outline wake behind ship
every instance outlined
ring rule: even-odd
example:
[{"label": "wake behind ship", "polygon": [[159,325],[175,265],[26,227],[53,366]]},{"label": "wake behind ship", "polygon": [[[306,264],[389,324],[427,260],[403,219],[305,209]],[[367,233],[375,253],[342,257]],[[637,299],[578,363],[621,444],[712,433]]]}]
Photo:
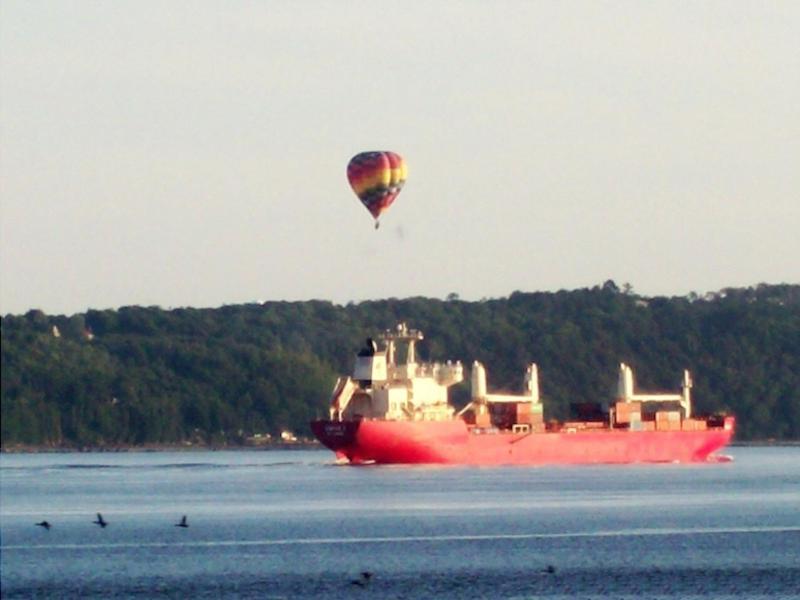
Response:
[{"label": "wake behind ship", "polygon": [[[415,343],[423,339],[422,333],[402,323],[381,335],[382,349],[370,338],[357,356],[353,376],[339,378],[331,396],[330,418],[310,423],[315,436],[341,459],[352,463],[413,464],[516,465],[663,462],[701,462],[715,459],[714,453],[731,441],[735,422],[733,416],[694,416],[692,410],[690,391],[692,384],[689,372],[685,370],[680,394],[635,394],[631,368],[621,363],[616,397],[609,403],[582,403],[573,405],[579,417],[569,422],[546,421],[540,396],[537,364],[529,364],[524,377],[524,391],[522,395],[488,394],[485,367],[476,361],[471,368],[471,401],[457,413],[449,401],[447,388],[464,380],[464,368],[460,362],[417,363]],[[405,344],[405,364],[397,364],[401,344]]]}]

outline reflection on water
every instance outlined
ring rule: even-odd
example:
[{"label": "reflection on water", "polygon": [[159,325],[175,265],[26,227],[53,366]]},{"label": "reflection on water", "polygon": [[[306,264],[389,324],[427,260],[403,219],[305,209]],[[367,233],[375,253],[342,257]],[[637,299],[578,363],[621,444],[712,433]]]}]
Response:
[{"label": "reflection on water", "polygon": [[[415,467],[340,467],[326,451],[276,451],[15,455],[0,455],[0,522],[3,597],[299,597],[452,598],[619,597],[797,597],[800,578],[800,448],[733,448],[734,463],[712,465],[686,465],[507,468]],[[110,524],[104,530],[91,523],[99,511]],[[189,528],[174,527],[183,514],[189,515]],[[53,525],[49,531],[33,525],[44,518]],[[367,581],[358,578],[364,570],[375,574]]]}]

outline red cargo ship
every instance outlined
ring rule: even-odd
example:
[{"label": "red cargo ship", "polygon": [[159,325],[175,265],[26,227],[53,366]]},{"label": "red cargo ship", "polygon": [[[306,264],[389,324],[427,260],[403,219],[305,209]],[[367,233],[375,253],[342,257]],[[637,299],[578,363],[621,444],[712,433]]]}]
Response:
[{"label": "red cargo ship", "polygon": [[[330,418],[310,423],[315,436],[341,459],[352,463],[413,464],[514,465],[682,462],[698,462],[719,459],[714,453],[731,441],[735,422],[732,416],[693,417],[690,396],[691,377],[685,370],[680,394],[635,394],[632,370],[622,363],[616,398],[606,405],[591,402],[573,406],[579,416],[572,422],[545,421],[539,394],[537,365],[529,365],[524,378],[525,391],[520,396],[487,393],[485,369],[476,361],[471,370],[472,400],[457,413],[448,401],[448,388],[463,380],[464,370],[460,362],[417,363],[415,345],[424,336],[402,324],[380,336],[384,347],[380,350],[371,338],[358,354],[353,376],[338,379],[331,398]],[[399,343],[406,343],[405,364],[396,364]]]}]

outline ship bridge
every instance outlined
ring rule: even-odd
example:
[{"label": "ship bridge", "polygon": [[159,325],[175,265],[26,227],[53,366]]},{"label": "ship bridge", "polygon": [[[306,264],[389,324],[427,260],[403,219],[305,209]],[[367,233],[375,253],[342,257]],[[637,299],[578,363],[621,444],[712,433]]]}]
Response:
[{"label": "ship bridge", "polygon": [[[448,402],[448,388],[463,380],[463,367],[460,362],[434,363],[417,362],[416,343],[425,338],[420,331],[408,328],[405,323],[400,323],[395,330],[386,330],[379,338],[383,345],[381,350],[372,338],[367,339],[364,348],[358,352],[352,377],[340,378],[335,386],[331,400],[331,420],[338,420],[358,417],[394,420],[444,420],[452,418],[453,411]],[[398,364],[399,356],[404,349],[405,363]]]}]

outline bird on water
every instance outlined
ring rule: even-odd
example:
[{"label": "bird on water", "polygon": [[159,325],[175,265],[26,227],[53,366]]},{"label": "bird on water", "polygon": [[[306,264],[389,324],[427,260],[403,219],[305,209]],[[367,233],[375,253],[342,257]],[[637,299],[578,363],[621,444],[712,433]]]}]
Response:
[{"label": "bird on water", "polygon": [[175,524],[174,526],[177,527],[188,528],[189,526],[187,522],[187,517],[185,514],[180,521],[180,522]]},{"label": "bird on water", "polygon": [[372,572],[365,571],[360,574],[360,579],[355,580],[351,580],[351,585],[355,585],[359,587],[366,587],[372,576]]},{"label": "bird on water", "polygon": [[47,530],[51,529],[51,525],[48,521],[44,520],[34,525],[39,526]]},{"label": "bird on water", "polygon": [[105,528],[108,524],[108,522],[104,520],[101,514],[97,512],[97,520],[96,520],[92,522],[98,525],[102,528]]}]

